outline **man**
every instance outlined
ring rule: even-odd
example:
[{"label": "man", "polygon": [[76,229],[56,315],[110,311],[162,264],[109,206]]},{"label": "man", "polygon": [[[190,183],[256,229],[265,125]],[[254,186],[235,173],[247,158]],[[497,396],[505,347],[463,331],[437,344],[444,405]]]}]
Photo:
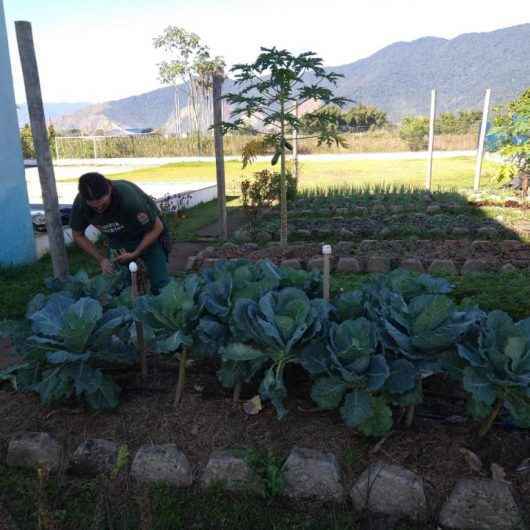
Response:
[{"label": "man", "polygon": [[167,232],[160,216],[160,212],[152,199],[133,183],[119,180],[111,182],[99,173],[91,172],[80,176],[78,187],[79,192],[74,202],[70,219],[74,240],[79,247],[98,261],[103,273],[109,274],[114,271],[114,265],[108,256],[103,255],[85,235],[85,229],[92,224],[107,237],[111,248],[119,253],[114,260],[124,265],[140,257],[144,262],[150,279],[152,293],[157,294],[161,288],[169,282],[167,259],[169,251]]}]

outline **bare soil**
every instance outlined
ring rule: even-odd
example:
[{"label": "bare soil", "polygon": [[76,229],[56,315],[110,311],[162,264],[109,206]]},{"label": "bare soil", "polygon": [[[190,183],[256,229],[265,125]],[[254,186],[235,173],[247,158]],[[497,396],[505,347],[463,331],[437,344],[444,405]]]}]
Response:
[{"label": "bare soil", "polygon": [[[106,438],[128,445],[131,454],[143,444],[173,443],[186,453],[198,475],[205,465],[211,452],[218,449],[247,447],[269,450],[284,458],[295,445],[335,453],[342,465],[345,484],[348,488],[370,462],[379,460],[402,465],[422,475],[430,487],[432,507],[438,506],[450,492],[457,479],[468,477],[490,477],[490,465],[495,463],[503,467],[507,479],[512,483],[526,513],[530,513],[530,472],[517,473],[516,469],[530,454],[530,438],[526,432],[496,426],[483,441],[476,438],[477,425],[463,418],[464,406],[461,394],[453,389],[447,381],[440,379],[426,383],[425,391],[429,396],[429,408],[420,408],[414,426],[408,430],[398,425],[383,444],[367,439],[344,425],[338,413],[316,411],[309,397],[309,381],[301,369],[294,367],[287,375],[289,388],[293,389],[287,403],[290,412],[284,420],[278,421],[272,408],[268,406],[257,416],[246,416],[240,403],[234,406],[230,392],[222,388],[216,378],[214,361],[197,361],[190,369],[185,395],[178,409],[172,406],[176,381],[176,366],[166,365],[164,371],[144,382],[139,381],[137,374],[123,374],[122,404],[114,413],[92,413],[77,404],[52,409],[41,406],[36,395],[14,393],[4,385],[0,391],[0,453],[5,452],[9,438],[17,431],[46,431],[56,436],[71,454],[80,442],[89,438]],[[482,472],[475,471],[468,465],[463,449],[468,449],[476,453],[483,462]],[[243,389],[242,399],[248,399],[257,392],[255,385]],[[395,422],[399,414],[396,410]]]},{"label": "bare soil", "polygon": [[[511,263],[520,269],[530,265],[530,246],[517,240],[497,241],[474,241],[466,239],[460,240],[375,240],[354,245],[353,252],[343,251],[340,245],[335,245],[333,251],[335,256],[355,255],[362,258],[369,256],[382,256],[397,260],[409,258],[418,258],[427,264],[436,259],[450,259],[460,266],[469,258],[484,260],[492,264]],[[278,264],[285,259],[297,259],[304,261],[321,254],[321,245],[314,243],[294,243],[286,247],[281,247],[277,245],[255,250],[248,250],[248,246],[244,245],[232,248],[216,248],[213,257],[224,259],[246,258],[252,260],[269,259]]]}]

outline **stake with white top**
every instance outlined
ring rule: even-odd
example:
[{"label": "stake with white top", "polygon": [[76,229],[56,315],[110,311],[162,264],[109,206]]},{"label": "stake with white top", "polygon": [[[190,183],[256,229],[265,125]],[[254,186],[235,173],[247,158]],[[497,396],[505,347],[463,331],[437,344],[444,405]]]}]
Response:
[{"label": "stake with white top", "polygon": [[[143,323],[139,320],[135,320],[135,325],[137,340],[137,347],[140,354],[141,372],[143,378],[146,378],[148,374],[148,370],[145,347]],[[133,261],[129,263],[129,270],[131,274],[131,295],[133,303],[135,303],[139,293],[138,284],[138,266],[136,262]]]},{"label": "stake with white top", "polygon": [[330,262],[332,251],[332,246],[327,244],[322,246],[323,261],[324,259],[323,268],[323,298],[329,302],[330,296]]}]

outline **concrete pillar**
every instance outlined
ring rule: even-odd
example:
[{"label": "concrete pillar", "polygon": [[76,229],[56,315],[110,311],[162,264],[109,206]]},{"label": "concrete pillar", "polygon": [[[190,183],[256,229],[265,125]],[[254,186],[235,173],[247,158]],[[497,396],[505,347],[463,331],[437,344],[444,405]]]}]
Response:
[{"label": "concrete pillar", "polygon": [[35,245],[26,186],[23,158],[21,148],[8,46],[7,33],[3,5],[3,0],[0,0],[0,266],[12,265],[26,263],[35,260]]}]

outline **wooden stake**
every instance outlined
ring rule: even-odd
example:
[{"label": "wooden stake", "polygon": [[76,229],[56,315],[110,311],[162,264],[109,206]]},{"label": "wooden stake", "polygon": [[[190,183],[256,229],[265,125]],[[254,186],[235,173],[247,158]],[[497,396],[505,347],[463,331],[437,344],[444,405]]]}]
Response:
[{"label": "wooden stake", "polygon": [[219,236],[223,241],[228,239],[227,213],[226,208],[226,194],[225,177],[224,154],[222,126],[222,106],[223,102],[222,97],[222,86],[224,78],[223,70],[215,73],[213,77],[213,86],[212,88],[213,96],[214,140],[216,163],[217,191],[219,210]]},{"label": "wooden stake", "polygon": [[[140,359],[142,378],[147,378],[148,374],[148,368],[145,344],[143,324],[141,321],[135,320],[135,326],[137,338],[137,349],[140,355]],[[133,304],[136,302],[139,292],[138,285],[138,267],[135,261],[129,264],[129,270],[131,274],[131,296]]]},{"label": "wooden stake", "polygon": [[490,101],[491,93],[491,89],[487,89],[485,95],[483,111],[479,141],[477,152],[476,164],[474,182],[474,192],[478,193],[480,189],[480,183],[482,166],[484,151],[484,147],[487,125]]},{"label": "wooden stake", "polygon": [[428,155],[428,161],[426,177],[426,189],[430,192],[432,185],[432,171],[433,161],[434,139],[434,131],[436,108],[436,90],[433,89],[431,92],[431,98],[430,119],[429,132]]},{"label": "wooden stake", "polygon": [[47,232],[54,276],[64,280],[68,275],[68,261],[60,212],[55,178],[46,125],[37,63],[34,46],[31,24],[25,21],[15,21],[17,41],[21,62],[33,140],[36,153],[39,174],[44,206]]}]

